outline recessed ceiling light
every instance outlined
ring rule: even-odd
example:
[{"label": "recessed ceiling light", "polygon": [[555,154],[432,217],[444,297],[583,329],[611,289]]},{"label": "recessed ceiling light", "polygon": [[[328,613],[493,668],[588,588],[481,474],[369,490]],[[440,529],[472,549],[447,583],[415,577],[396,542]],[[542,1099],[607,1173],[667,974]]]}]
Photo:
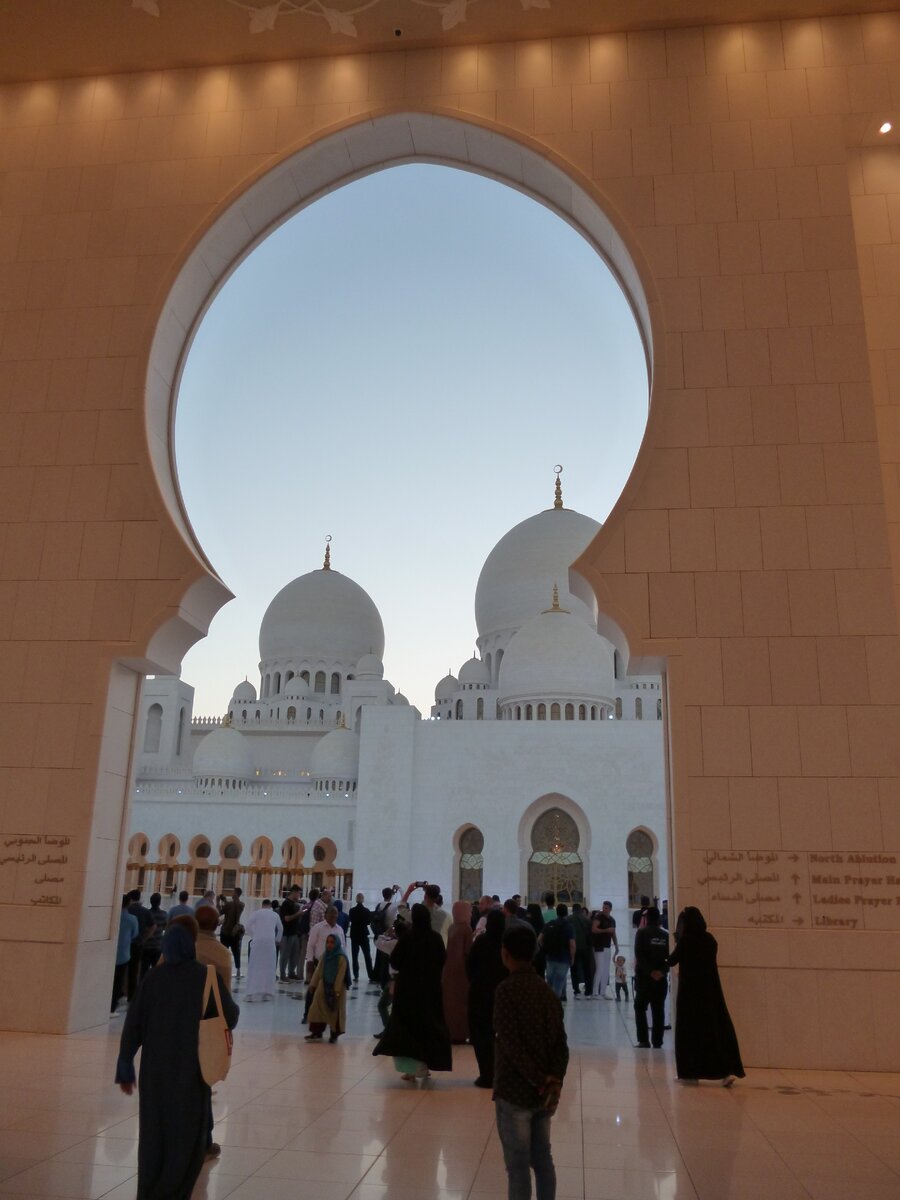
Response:
[{"label": "recessed ceiling light", "polygon": [[881,134],[885,134],[891,131],[892,127],[892,123],[890,121],[886,121],[880,125],[879,131]]}]

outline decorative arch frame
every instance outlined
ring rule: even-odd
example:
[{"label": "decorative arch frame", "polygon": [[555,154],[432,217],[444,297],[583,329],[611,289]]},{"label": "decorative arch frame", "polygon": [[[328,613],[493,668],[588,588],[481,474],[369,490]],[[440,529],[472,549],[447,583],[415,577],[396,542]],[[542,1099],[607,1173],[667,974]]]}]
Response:
[{"label": "decorative arch frame", "polygon": [[518,890],[523,896],[527,894],[528,865],[532,852],[531,834],[536,822],[548,809],[559,808],[574,820],[579,836],[579,855],[582,861],[584,892],[585,896],[591,896],[590,860],[592,843],[590,823],[584,809],[573,799],[563,793],[552,792],[544,794],[530,803],[520,818],[517,832],[520,857],[519,882]]},{"label": "decorative arch frame", "polygon": [[[451,894],[455,900],[463,899],[459,894],[460,871],[463,854],[461,846],[461,841],[464,835],[471,830],[476,830],[480,833],[485,844],[484,832],[481,826],[474,821],[466,821],[457,827],[452,836],[453,857]],[[483,859],[484,851],[484,846],[481,852]]]}]

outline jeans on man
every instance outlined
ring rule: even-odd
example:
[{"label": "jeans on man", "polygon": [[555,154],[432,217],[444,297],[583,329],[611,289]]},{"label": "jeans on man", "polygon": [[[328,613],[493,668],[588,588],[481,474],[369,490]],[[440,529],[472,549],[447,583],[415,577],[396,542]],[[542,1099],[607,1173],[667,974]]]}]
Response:
[{"label": "jeans on man", "polygon": [[611,956],[611,945],[603,950],[594,951],[595,968],[594,981],[595,987],[594,994],[598,996],[605,996],[609,985],[609,980]]},{"label": "jeans on man", "polygon": [[[665,976],[658,980],[654,980],[648,975],[636,975],[634,983],[634,1005],[637,1041],[639,1045],[645,1045],[652,1040],[652,1047],[659,1048],[663,1043],[665,1019],[664,1013],[668,982]],[[648,1036],[647,1008],[649,1004],[651,1014],[652,1038]]]},{"label": "jeans on man", "polygon": [[495,1102],[497,1130],[501,1142],[508,1180],[508,1200],[532,1200],[531,1170],[534,1170],[537,1200],[556,1200],[556,1176],[551,1150],[550,1134],[551,1114],[545,1110],[520,1108],[498,1097]]},{"label": "jeans on man", "polygon": [[287,977],[299,978],[300,959],[299,955],[300,945],[300,936],[296,935],[283,935],[279,955],[279,969],[281,981]]},{"label": "jeans on man", "polygon": [[588,949],[576,949],[575,958],[571,966],[571,973],[573,993],[577,995],[580,987],[585,996],[590,996],[593,982],[594,970],[593,953]]},{"label": "jeans on man", "polygon": [[566,990],[566,982],[571,965],[569,961],[556,961],[548,959],[546,965],[546,981],[553,991],[561,1000],[565,998]]},{"label": "jeans on man", "polygon": [[236,973],[240,976],[241,970],[241,964],[242,934],[230,934],[220,933],[220,941],[225,947],[231,951],[235,965]]},{"label": "jeans on man", "polygon": [[355,982],[359,977],[359,952],[362,951],[369,981],[373,981],[375,977],[373,970],[369,937],[366,935],[360,938],[350,934],[352,971]]}]

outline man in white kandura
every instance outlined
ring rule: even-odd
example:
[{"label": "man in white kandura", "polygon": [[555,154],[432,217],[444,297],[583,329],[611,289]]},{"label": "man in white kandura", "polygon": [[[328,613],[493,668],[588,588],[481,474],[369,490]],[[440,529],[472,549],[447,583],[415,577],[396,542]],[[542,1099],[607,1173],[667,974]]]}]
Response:
[{"label": "man in white kandura", "polygon": [[250,915],[245,921],[245,937],[251,940],[247,972],[245,998],[247,1002],[274,1000],[277,954],[277,949],[281,939],[282,927],[277,914],[272,910],[270,901],[266,899],[259,910]]}]

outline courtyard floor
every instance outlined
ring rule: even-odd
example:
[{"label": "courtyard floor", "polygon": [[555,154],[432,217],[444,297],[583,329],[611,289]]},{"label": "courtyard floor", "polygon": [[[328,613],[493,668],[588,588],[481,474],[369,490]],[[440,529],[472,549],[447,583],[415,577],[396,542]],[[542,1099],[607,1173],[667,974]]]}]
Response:
[{"label": "courtyard floor", "polygon": [[[552,1134],[560,1200],[897,1200],[900,1195],[900,1075],[753,1069],[730,1092],[713,1085],[685,1088],[675,1082],[672,1051],[636,1051],[629,1005],[595,1001],[576,1003],[569,999],[566,1019],[573,1056]],[[402,1083],[389,1060],[372,1058],[376,995],[362,987],[348,1004],[349,1033],[335,1046],[303,1043],[302,1007],[289,989],[281,989],[274,1003],[243,1005],[230,1077],[215,1089],[216,1140],[222,1145],[222,1157],[206,1167],[193,1196],[198,1200],[506,1200],[505,1176],[489,1092],[473,1088],[474,1058],[470,1047],[454,1048],[455,1071],[420,1085]],[[137,1104],[112,1086],[121,1016],[107,1026],[70,1037],[0,1034],[0,1196],[133,1200],[136,1188]]]}]

